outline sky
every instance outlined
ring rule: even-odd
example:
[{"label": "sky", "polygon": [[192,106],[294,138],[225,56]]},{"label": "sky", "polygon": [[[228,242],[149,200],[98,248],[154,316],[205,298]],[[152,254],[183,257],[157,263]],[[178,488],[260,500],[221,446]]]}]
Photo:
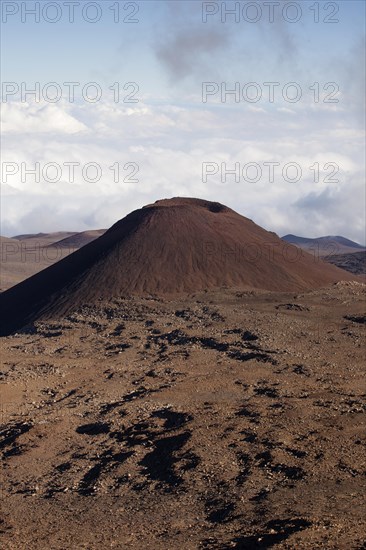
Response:
[{"label": "sky", "polygon": [[75,231],[108,227],[131,211],[162,198],[177,196],[197,197],[220,202],[279,235],[291,233],[303,236],[343,235],[365,245],[365,2],[344,0],[338,2],[290,1],[201,2],[197,0],[95,1],[76,1],[1,2],[1,79],[2,83],[1,234],[6,236],[66,230]]}]

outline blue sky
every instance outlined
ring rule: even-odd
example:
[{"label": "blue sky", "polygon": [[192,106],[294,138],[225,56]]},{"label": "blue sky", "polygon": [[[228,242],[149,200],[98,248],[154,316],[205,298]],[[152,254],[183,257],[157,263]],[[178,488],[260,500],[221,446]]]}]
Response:
[{"label": "blue sky", "polygon": [[[94,78],[108,82],[113,78],[137,79],[144,83],[146,91],[157,89],[166,94],[166,88],[176,88],[156,54],[160,44],[179,33],[189,37],[189,32],[206,33],[218,33],[224,47],[214,51],[204,70],[205,77],[218,75],[225,79],[248,72],[256,78],[263,76],[271,78],[289,74],[289,66],[300,72],[311,73],[320,67],[327,72],[331,70],[330,63],[333,59],[347,56],[364,34],[365,22],[365,4],[359,0],[333,3],[339,7],[339,12],[333,16],[331,7],[323,8],[330,2],[319,2],[320,23],[314,24],[313,1],[298,2],[304,14],[299,22],[291,24],[284,21],[279,8],[275,10],[275,20],[272,24],[268,21],[267,10],[262,5],[263,15],[259,22],[252,24],[242,20],[237,24],[229,15],[225,24],[220,23],[220,13],[210,18],[206,24],[202,24],[202,2],[196,0],[174,1],[148,1],[131,3],[139,6],[139,12],[130,19],[139,19],[138,23],[113,23],[113,13],[110,9],[114,2],[107,0],[96,3],[101,6],[102,18],[95,24],[84,21],[80,10],[85,0],[75,10],[75,22],[68,22],[68,9],[59,1],[62,16],[59,22],[52,24],[41,18],[40,23],[35,23],[32,15],[25,15],[27,21],[22,24],[20,4],[24,4],[30,9],[36,2],[10,2],[19,5],[19,13],[7,16],[7,23],[2,25],[2,44],[4,49],[2,75],[3,80],[21,81],[72,80],[89,81]],[[120,1],[120,17],[126,16],[133,8],[124,11],[123,7],[129,2]],[[327,16],[332,19],[339,19],[339,23],[333,24],[321,22]],[[177,51],[177,64],[184,53]],[[226,2],[229,9],[236,2]],[[198,83],[191,82],[192,89]],[[41,7],[48,2],[40,2]],[[248,2],[238,2],[242,6]]]},{"label": "blue sky", "polygon": [[[97,83],[104,93],[98,103],[88,103],[77,93],[75,102],[71,104],[66,96],[56,103],[10,95],[3,103],[3,161],[20,164],[78,162],[82,165],[96,161],[103,169],[101,180],[92,185],[79,174],[74,185],[63,174],[59,182],[22,180],[20,170],[2,185],[2,234],[107,227],[133,209],[163,197],[179,195],[198,196],[221,201],[267,228],[282,234],[289,232],[305,235],[341,234],[364,243],[364,86],[365,3],[360,1],[322,2],[295,1],[303,13],[297,23],[285,21],[283,10],[288,3],[281,0],[276,3],[274,23],[269,22],[265,3],[258,1],[263,16],[255,24],[245,21],[241,12],[238,24],[231,16],[222,24],[219,12],[202,23],[203,2],[196,1],[171,1],[119,2],[120,15],[125,18],[138,4],[137,23],[113,23],[112,1],[95,2],[103,16],[94,25],[83,20],[81,10],[88,2],[81,0],[75,8],[75,21],[70,23],[64,1],[57,2],[62,19],[53,24],[42,19],[38,24],[30,14],[21,22],[21,3],[30,9],[36,2],[2,2],[20,9],[2,22],[2,81],[31,87],[36,83],[57,82],[65,93],[64,82]],[[278,162],[281,167],[294,161],[302,167],[302,178],[294,183],[286,182],[280,172],[272,183],[265,176],[255,183],[227,178],[223,183],[220,171],[204,183],[202,179],[202,164],[208,162],[231,167],[239,164]],[[232,88],[238,81],[241,95],[246,83],[255,82],[263,92],[262,99],[254,104],[245,100],[221,102],[219,93],[202,103],[202,82],[212,82]],[[114,103],[108,85],[135,82],[139,88],[136,104]],[[114,162],[138,164],[138,183],[114,182],[109,168]],[[303,94],[296,104],[283,99],[282,90],[288,82],[295,82]],[[339,165],[338,182],[328,182],[323,168],[328,162]],[[269,103],[264,82],[277,82],[275,100]],[[316,183],[309,168],[316,163],[321,167],[321,181]],[[336,85],[338,103],[323,103]],[[314,91],[308,88],[319,82],[320,102],[314,103]],[[320,23],[314,23],[314,6],[319,6]],[[340,20],[336,23],[324,23],[326,17]],[[294,18],[294,8],[288,8],[287,17]],[[249,3],[238,2],[241,11]],[[41,11],[48,2],[40,2]],[[236,2],[226,2],[231,9]],[[324,91],[326,83],[334,83]]]}]

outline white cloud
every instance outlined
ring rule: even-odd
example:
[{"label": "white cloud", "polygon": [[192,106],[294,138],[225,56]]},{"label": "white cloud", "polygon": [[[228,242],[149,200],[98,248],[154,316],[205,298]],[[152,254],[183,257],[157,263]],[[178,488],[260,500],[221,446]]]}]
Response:
[{"label": "white cloud", "polygon": [[[195,103],[185,105],[172,103],[155,105],[141,102],[134,106],[114,103],[41,105],[13,103],[6,105],[6,131],[4,136],[2,162],[24,163],[30,169],[38,162],[43,166],[49,163],[58,163],[62,169],[60,181],[51,184],[41,175],[39,183],[30,175],[22,181],[20,168],[3,186],[2,233],[9,236],[20,233],[107,227],[134,209],[163,197],[182,195],[201,197],[222,202],[269,229],[281,234],[289,232],[312,236],[339,233],[359,241],[363,240],[364,211],[362,197],[363,146],[362,134],[344,114],[341,118],[323,109],[320,114],[307,107],[296,112],[296,120],[282,109],[268,109],[266,116],[258,115],[258,107],[199,104]],[[239,162],[241,172],[246,163],[259,163],[263,177],[256,183],[245,181],[241,175],[239,183],[230,174],[223,183],[220,172],[202,182],[202,162],[225,163],[230,170]],[[301,167],[303,175],[300,181],[293,183],[284,180],[282,171],[285,163],[297,162]],[[98,163],[103,171],[99,181],[92,183],[83,177],[82,168],[90,162]],[[331,172],[323,166],[331,161],[339,165],[338,183],[326,183],[325,178]],[[78,162],[73,183],[69,181],[65,162]],[[266,162],[278,162],[273,183],[269,181]],[[116,183],[111,167],[119,162],[120,178]],[[314,172],[309,168],[319,162],[319,182],[314,181]],[[134,162],[140,170],[133,176],[134,166]]]},{"label": "white cloud", "polygon": [[74,134],[88,130],[86,126],[70,114],[69,114],[64,106],[60,105],[44,103],[36,103],[16,102],[12,102],[4,103],[2,107],[2,130],[4,134],[10,133],[23,134],[27,133],[38,134],[47,133]]},{"label": "white cloud", "polygon": [[287,107],[282,107],[277,109],[279,113],[280,112],[281,112],[293,115],[297,112],[292,109],[286,108]]}]

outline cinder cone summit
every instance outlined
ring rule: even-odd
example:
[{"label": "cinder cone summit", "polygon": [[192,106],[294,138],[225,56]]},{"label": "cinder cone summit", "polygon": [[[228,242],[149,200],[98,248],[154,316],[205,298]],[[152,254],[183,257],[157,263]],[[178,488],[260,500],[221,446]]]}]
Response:
[{"label": "cinder cone summit", "polygon": [[355,276],[315,258],[311,255],[281,240],[276,234],[269,232],[222,204],[193,198],[172,198],[158,201],[133,212],[115,224],[103,235],[62,260],[15,286],[0,295],[0,305],[2,314],[1,335],[7,335],[40,318],[57,318],[85,304],[94,304],[99,301],[134,295],[172,296],[206,289],[211,290],[227,287],[290,292],[316,288],[341,280],[353,280]]}]

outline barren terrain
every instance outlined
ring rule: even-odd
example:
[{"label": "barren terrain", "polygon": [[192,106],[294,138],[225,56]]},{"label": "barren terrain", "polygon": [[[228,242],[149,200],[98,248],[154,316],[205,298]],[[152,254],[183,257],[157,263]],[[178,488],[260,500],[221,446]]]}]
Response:
[{"label": "barren terrain", "polygon": [[355,252],[348,254],[341,254],[327,257],[326,261],[352,273],[359,275],[366,275],[366,254],[365,250],[360,252]]},{"label": "barren terrain", "polygon": [[4,291],[52,265],[103,234],[105,230],[95,230],[76,233],[68,232],[43,233],[19,235],[12,238],[0,237],[0,245],[1,249],[0,258],[0,292]]},{"label": "barren terrain", "polygon": [[28,332],[1,338],[2,419],[1,444],[3,477],[1,529],[4,549],[132,549],[257,549],[365,549],[365,374],[364,370],[365,286],[356,282],[341,282],[311,292],[285,293],[227,290],[197,293],[178,299],[118,299],[81,308],[61,319],[36,323]]}]

